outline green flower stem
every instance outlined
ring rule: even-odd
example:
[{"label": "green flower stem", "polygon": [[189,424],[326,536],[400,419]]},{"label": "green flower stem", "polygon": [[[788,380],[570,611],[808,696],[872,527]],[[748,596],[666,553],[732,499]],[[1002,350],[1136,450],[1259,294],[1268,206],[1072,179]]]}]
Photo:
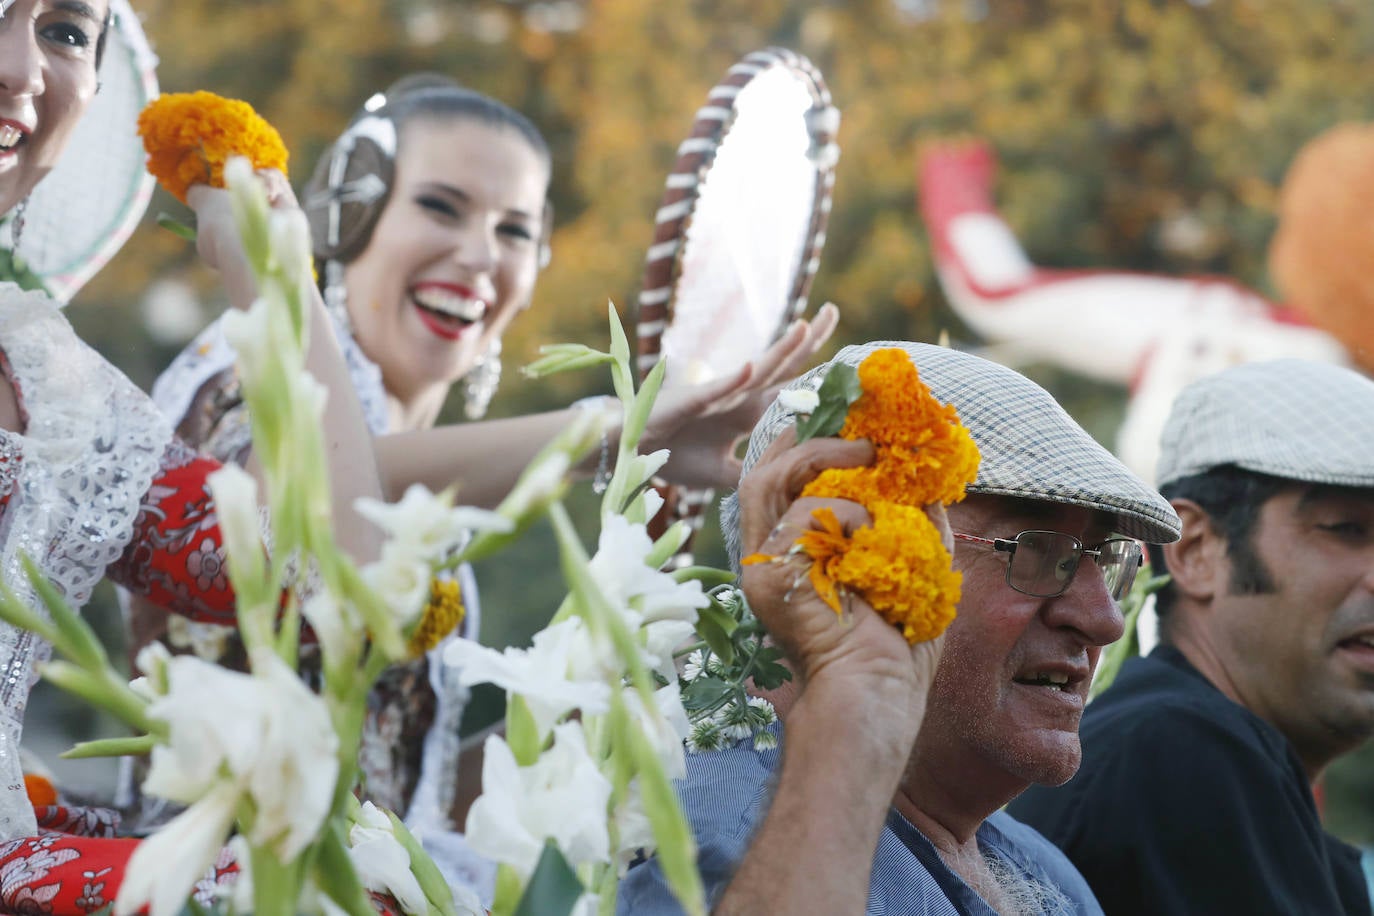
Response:
[{"label": "green flower stem", "polygon": [[[313,872],[316,884],[335,903],[351,916],[376,916],[376,911],[359,879],[349,856],[346,838],[347,826],[336,815],[327,822],[317,845],[318,855],[313,864]],[[336,806],[335,811],[341,810]]]},{"label": "green flower stem", "polygon": [[139,756],[148,754],[159,742],[153,734],[134,737],[110,738],[81,742],[59,755],[63,759],[86,759],[104,757]]}]

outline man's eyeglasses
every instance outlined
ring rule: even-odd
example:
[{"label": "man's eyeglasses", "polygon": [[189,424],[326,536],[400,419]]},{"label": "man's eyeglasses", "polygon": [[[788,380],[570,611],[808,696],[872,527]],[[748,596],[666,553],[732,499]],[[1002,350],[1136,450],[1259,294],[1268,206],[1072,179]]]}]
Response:
[{"label": "man's eyeglasses", "polygon": [[1077,537],[1061,532],[1028,529],[1009,539],[990,539],[954,532],[954,539],[985,545],[1009,554],[1006,582],[1014,590],[1036,597],[1053,597],[1063,594],[1071,584],[1083,555],[1091,557],[1101,571],[1107,591],[1115,601],[1120,601],[1129,591],[1142,562],[1142,548],[1138,542],[1127,538],[1111,538],[1092,548],[1087,548]]}]

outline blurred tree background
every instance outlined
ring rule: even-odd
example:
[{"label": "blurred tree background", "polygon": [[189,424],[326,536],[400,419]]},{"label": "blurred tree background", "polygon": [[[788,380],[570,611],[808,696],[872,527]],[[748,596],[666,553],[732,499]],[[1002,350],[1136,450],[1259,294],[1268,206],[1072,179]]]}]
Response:
[{"label": "blurred tree background", "polygon": [[[1002,210],[1036,263],[1051,266],[1105,266],[1176,274],[1219,273],[1269,291],[1264,260],[1283,171],[1302,143],[1341,120],[1369,120],[1374,107],[1374,7],[1362,0],[859,0],[802,3],[794,0],[554,0],[545,3],[454,0],[134,0],[159,58],[163,91],[206,89],[246,99],[279,126],[293,151],[292,178],[299,188],[322,150],[365,98],[409,71],[443,71],[528,113],[548,136],[554,157],[555,251],[529,312],[508,335],[507,376],[493,409],[499,415],[556,407],[605,387],[601,378],[573,376],[532,385],[512,372],[547,341],[605,342],[604,302],[633,303],[664,177],[708,89],[745,53],[774,43],[804,53],[822,70],[843,116],[833,214],[812,302],[835,300],[843,309],[837,344],[879,338],[933,339],[947,329],[959,346],[978,346],[943,302],[914,202],[914,168],[921,143],[958,136],[985,137],[1001,157],[997,190]],[[187,328],[210,320],[222,300],[183,242],[153,226],[152,215],[178,206],[159,191],[144,225],[119,257],[80,295],[69,313],[87,338],[145,386],[180,347]],[[551,539],[537,531],[513,554],[482,570],[485,641],[519,642],[540,625],[564,589],[550,571]],[[1352,839],[1374,844],[1374,752],[1367,750],[1328,779],[1327,811],[1333,827]],[[1124,394],[1044,366],[1021,367],[1052,389],[1096,436],[1111,442]],[[701,548],[706,560],[720,561],[710,532]]]}]

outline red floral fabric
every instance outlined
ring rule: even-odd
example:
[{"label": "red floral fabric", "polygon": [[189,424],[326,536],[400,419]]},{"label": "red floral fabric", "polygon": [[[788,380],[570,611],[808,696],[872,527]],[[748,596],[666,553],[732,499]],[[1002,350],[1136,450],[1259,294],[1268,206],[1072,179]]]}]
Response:
[{"label": "red floral fabric", "polygon": [[221,466],[217,461],[193,451],[175,439],[162,458],[162,470],[142,499],[132,541],[119,561],[107,570],[110,579],[165,609],[203,622],[234,624],[234,597],[226,572],[218,522],[207,477]]}]

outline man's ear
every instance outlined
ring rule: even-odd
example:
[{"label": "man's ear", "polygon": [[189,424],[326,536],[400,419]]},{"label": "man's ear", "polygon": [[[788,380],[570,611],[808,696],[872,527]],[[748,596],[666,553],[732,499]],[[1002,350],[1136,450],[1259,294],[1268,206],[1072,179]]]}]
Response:
[{"label": "man's ear", "polygon": [[1209,603],[1223,586],[1227,572],[1226,541],[1215,528],[1209,515],[1195,502],[1185,499],[1175,499],[1170,502],[1182,521],[1182,536],[1178,541],[1163,546],[1165,560],[1172,579],[1171,583],[1178,593],[1194,603]]}]

